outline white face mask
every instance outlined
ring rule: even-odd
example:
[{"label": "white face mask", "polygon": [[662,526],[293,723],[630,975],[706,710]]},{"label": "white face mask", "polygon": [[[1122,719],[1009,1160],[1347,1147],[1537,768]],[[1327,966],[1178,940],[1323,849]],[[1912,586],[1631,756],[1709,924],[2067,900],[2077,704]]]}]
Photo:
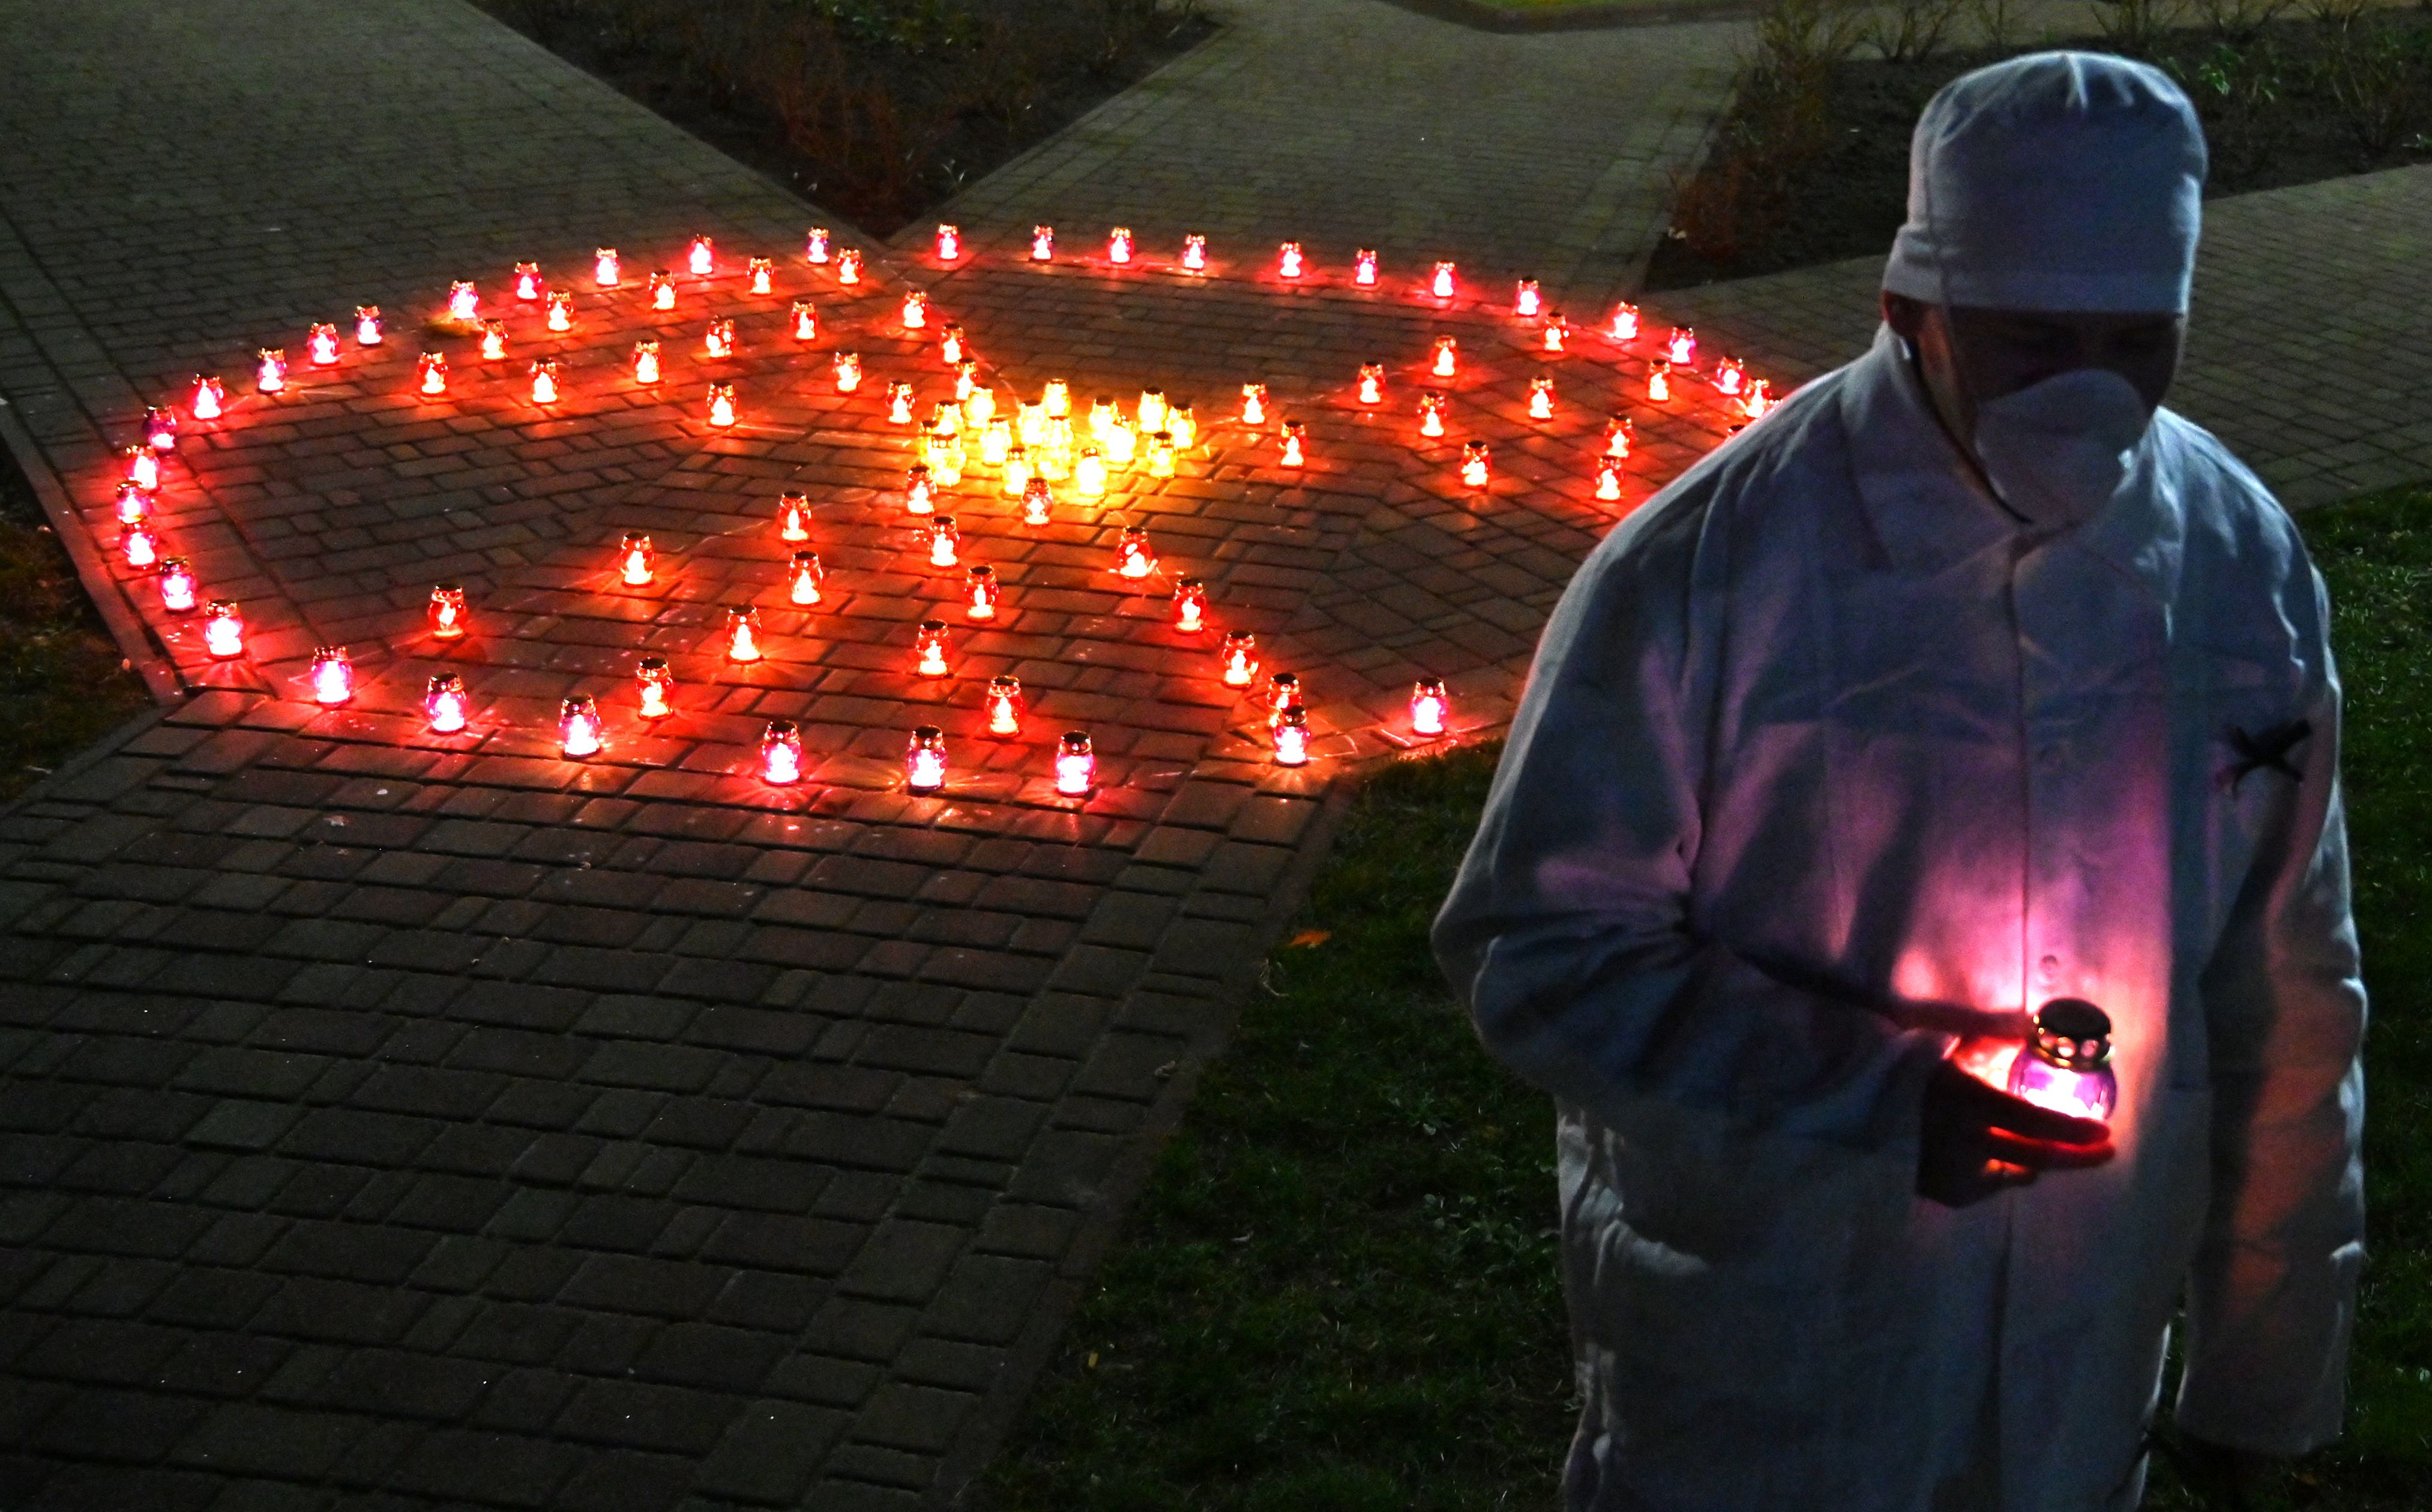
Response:
[{"label": "white face mask", "polygon": [[2133,384],[2108,368],[2084,368],[2063,373],[1978,406],[1974,433],[1976,455],[2001,501],[2035,525],[2050,528],[2070,527],[2091,517],[2117,493],[2153,417]]}]

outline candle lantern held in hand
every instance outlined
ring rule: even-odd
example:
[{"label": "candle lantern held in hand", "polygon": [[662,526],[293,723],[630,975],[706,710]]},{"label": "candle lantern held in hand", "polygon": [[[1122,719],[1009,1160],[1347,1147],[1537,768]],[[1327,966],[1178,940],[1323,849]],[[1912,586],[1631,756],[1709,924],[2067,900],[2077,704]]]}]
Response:
[{"label": "candle lantern held in hand", "polygon": [[2110,1019],[2100,1008],[2080,999],[2049,1000],[2036,1011],[2033,1033],[2015,1060],[2008,1080],[2009,1092],[2039,1106],[2077,1117],[2106,1121],[2117,1105],[2118,1084],[2111,1067]]}]

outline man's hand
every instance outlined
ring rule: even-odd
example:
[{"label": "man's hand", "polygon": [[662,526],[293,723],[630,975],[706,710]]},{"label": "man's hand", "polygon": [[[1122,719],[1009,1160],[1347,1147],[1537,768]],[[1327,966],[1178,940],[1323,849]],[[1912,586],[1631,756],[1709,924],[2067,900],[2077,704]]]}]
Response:
[{"label": "man's hand", "polygon": [[2047,1170],[2090,1168],[2109,1161],[2115,1153],[2106,1124],[2047,1110],[1989,1085],[1947,1061],[1936,1067],[1925,1092],[1917,1190],[1920,1195],[1950,1207],[1965,1207],[2010,1187],[2027,1184]]}]

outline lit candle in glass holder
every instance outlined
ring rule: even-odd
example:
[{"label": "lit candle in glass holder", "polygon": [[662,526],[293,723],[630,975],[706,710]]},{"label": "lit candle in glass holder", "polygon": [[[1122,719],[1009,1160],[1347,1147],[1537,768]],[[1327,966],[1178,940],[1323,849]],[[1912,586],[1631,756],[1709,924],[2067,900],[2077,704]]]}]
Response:
[{"label": "lit candle in glass holder", "polygon": [[1279,465],[1290,468],[1302,467],[1306,461],[1305,444],[1306,428],[1304,423],[1297,421],[1286,421],[1280,440]]},{"label": "lit candle in glass holder", "polygon": [[[975,361],[964,360],[954,364],[955,378],[955,403],[968,406],[981,392],[977,383],[977,364]],[[988,404],[992,413],[993,401],[992,395]]]},{"label": "lit candle in glass holder", "polygon": [[1060,737],[1055,761],[1056,789],[1059,795],[1069,797],[1087,797],[1096,785],[1096,766],[1089,735],[1083,731],[1068,731]]},{"label": "lit candle in glass holder", "polygon": [[148,525],[140,522],[127,526],[122,535],[122,547],[126,563],[131,568],[141,569],[154,565],[158,559],[158,538]]},{"label": "lit candle in glass holder", "polygon": [[194,379],[189,401],[190,413],[197,420],[213,420],[221,417],[225,412],[226,397],[224,384],[218,377],[198,375]]},{"label": "lit candle in glass holder", "polygon": [[1370,288],[1376,286],[1378,279],[1377,252],[1373,249],[1360,249],[1355,252],[1354,282],[1358,287]]},{"label": "lit candle in glass holder", "polygon": [[945,402],[939,402],[933,405],[929,428],[940,437],[951,440],[958,436],[960,428],[959,410],[955,405]]},{"label": "lit candle in glass holder", "polygon": [[977,622],[990,621],[995,618],[1001,592],[993,568],[984,564],[971,566],[967,576],[965,595],[967,619]]},{"label": "lit candle in glass holder", "polygon": [[1759,419],[1773,407],[1774,402],[1769,392],[1769,386],[1766,380],[1760,378],[1751,383],[1745,397],[1741,402],[1743,412],[1751,420]]},{"label": "lit candle in glass holder", "polygon": [[1027,447],[1017,442],[1008,448],[1003,465],[1003,491],[1007,496],[1021,497],[1034,480],[1042,481],[1032,465]]},{"label": "lit candle in glass holder", "polygon": [[861,280],[863,258],[858,249],[845,248],[837,256],[836,265],[836,277],[839,285],[849,287],[857,285]]},{"label": "lit candle in glass holder", "polygon": [[691,241],[687,253],[689,272],[696,277],[707,277],[714,272],[715,264],[714,243],[709,236],[697,234]]},{"label": "lit candle in glass holder", "polygon": [[1271,728],[1280,723],[1285,714],[1303,706],[1302,690],[1296,674],[1287,671],[1278,671],[1271,675],[1266,695],[1267,721]]},{"label": "lit candle in glass holder", "polygon": [[521,302],[539,302],[545,292],[545,285],[536,263],[525,261],[515,263],[514,284],[515,297]]},{"label": "lit candle in glass holder", "polygon": [[1650,362],[1647,383],[1647,397],[1651,402],[1667,402],[1670,396],[1669,376],[1671,364],[1666,361],[1658,359]]},{"label": "lit candle in glass holder", "polygon": [[1543,350],[1549,355],[1562,355],[1566,353],[1569,329],[1567,319],[1562,313],[1556,312],[1548,315],[1542,332]]},{"label": "lit candle in glass holder", "polygon": [[1157,561],[1145,529],[1138,526],[1126,526],[1123,529],[1117,546],[1116,569],[1121,577],[1131,580],[1144,580],[1155,572]]},{"label": "lit candle in glass holder", "polygon": [[424,352],[416,359],[417,393],[423,397],[439,397],[448,395],[448,370],[444,355],[433,352]]},{"label": "lit candle in glass holder", "polygon": [[957,564],[958,530],[954,517],[944,514],[936,514],[927,522],[924,534],[929,562],[932,566],[952,566]]},{"label": "lit candle in glass holder", "polygon": [[545,405],[556,402],[559,397],[558,378],[561,364],[553,358],[534,361],[532,368],[531,399],[534,404]]},{"label": "lit candle in glass holder", "polygon": [[481,359],[486,361],[500,361],[506,357],[506,328],[502,320],[491,320],[484,323],[479,347]]},{"label": "lit candle in glass holder", "polygon": [[597,754],[601,747],[602,723],[594,698],[587,695],[575,695],[565,699],[561,706],[561,753],[567,759],[579,759]]},{"label": "lit candle in glass holder", "polygon": [[427,621],[430,633],[434,639],[446,641],[464,638],[467,632],[465,592],[461,583],[451,582],[437,583],[432,589],[427,609]]},{"label": "lit candle in glass holder", "polygon": [[2076,1117],[2106,1122],[2117,1105],[2117,1074],[2110,1068],[2112,1026],[2108,1015],[2092,1003],[2077,999],[2053,999],[2043,1003],[2034,1016],[2034,1033],[2013,1062],[2007,1084],[2011,1094],[2045,1108]]},{"label": "lit candle in glass holder", "polygon": [[861,363],[857,352],[839,352],[833,362],[836,390],[841,394],[852,394],[857,390],[862,380]]},{"label": "lit candle in glass holder", "polygon": [[1281,277],[1287,279],[1298,279],[1303,276],[1304,260],[1302,247],[1297,242],[1285,242],[1281,246],[1279,253],[1278,270]]},{"label": "lit candle in glass holder", "polygon": [[1623,470],[1619,460],[1612,457],[1598,458],[1596,468],[1596,497],[1602,501],[1617,501],[1622,496],[1621,481]]},{"label": "lit candle in glass holder", "polygon": [[1362,364],[1360,371],[1358,391],[1359,402],[1364,405],[1378,405],[1383,399],[1384,369],[1380,364]]},{"label": "lit candle in glass holder", "polygon": [[572,330],[573,297],[569,293],[556,292],[547,295],[546,328],[553,332],[564,333]]},{"label": "lit candle in glass holder", "polygon": [[1207,267],[1207,238],[1203,235],[1191,234],[1186,236],[1182,260],[1182,267],[1189,272],[1205,272]]},{"label": "lit candle in glass holder", "polygon": [[1666,341],[1666,358],[1675,365],[1685,367],[1694,365],[1697,344],[1694,329],[1690,328],[1674,328]]},{"label": "lit candle in glass holder", "polygon": [[1027,481],[1021,496],[1022,524],[1035,527],[1044,526],[1050,523],[1053,501],[1052,490],[1047,479],[1033,478]]},{"label": "lit candle in glass holder", "polygon": [[115,507],[117,521],[124,526],[139,525],[146,521],[152,512],[156,502],[154,494],[132,479],[122,479],[117,486]]},{"label": "lit candle in glass holder", "polygon": [[805,252],[806,260],[813,264],[826,264],[830,260],[830,231],[824,227],[812,227],[806,232]]},{"label": "lit candle in glass holder", "polygon": [[1205,619],[1208,598],[1204,583],[1200,579],[1185,577],[1176,582],[1172,600],[1173,629],[1181,633],[1196,633],[1205,628]]},{"label": "lit candle in glass holder", "polygon": [[790,314],[792,335],[796,341],[805,343],[814,341],[819,337],[815,308],[812,300],[797,299],[792,304]]},{"label": "lit candle in glass holder", "polygon": [[1458,342],[1453,336],[1442,336],[1435,339],[1431,376],[1444,378],[1454,378],[1458,371]]},{"label": "lit candle in glass holder", "polygon": [[1423,437],[1441,438],[1445,432],[1443,415],[1445,403],[1441,395],[1433,394],[1424,394],[1420,400],[1420,430]]},{"label": "lit candle in glass holder", "polygon": [[1609,324],[1607,334],[1614,341],[1625,342],[1636,339],[1640,329],[1640,313],[1636,307],[1626,302],[1618,305]]},{"label": "lit candle in glass holder", "polygon": [[923,620],[917,626],[915,638],[916,672],[924,678],[943,678],[949,675],[947,628],[942,620]]},{"label": "lit candle in glass holder", "polygon": [[1045,413],[1041,405],[1018,402],[1014,427],[1015,437],[1024,447],[1037,447],[1044,443],[1046,430]]},{"label": "lit candle in glass holder", "polygon": [[[963,328],[957,324],[950,324],[941,330],[939,345],[940,361],[950,368],[958,368],[966,360],[966,335]],[[957,399],[967,396],[967,391],[957,390]]]},{"label": "lit candle in glass holder", "polygon": [[801,542],[809,540],[810,505],[806,494],[796,492],[782,492],[778,502],[777,516],[780,538],[787,542]]},{"label": "lit candle in glass holder", "polygon": [[1457,291],[1455,276],[1456,263],[1446,260],[1440,260],[1435,263],[1430,284],[1430,293],[1437,298],[1452,298]]},{"label": "lit candle in glass holder", "polygon": [[915,421],[913,387],[909,382],[896,381],[888,383],[888,418],[890,423],[898,425],[910,425]]},{"label": "lit candle in glass holder", "polygon": [[158,488],[160,476],[159,456],[148,445],[132,444],[120,450],[125,466],[125,479],[148,494]]},{"label": "lit candle in glass holder", "polygon": [[476,286],[471,281],[458,280],[452,283],[447,304],[447,318],[461,324],[470,324],[478,318],[479,301]]},{"label": "lit candle in glass holder", "polygon": [[959,436],[948,436],[938,453],[934,467],[937,483],[940,488],[956,486],[961,479],[965,467],[967,455],[964,444]]},{"label": "lit candle in glass holder", "polygon": [[950,262],[960,259],[962,249],[958,227],[952,224],[941,223],[937,227],[935,241],[936,256],[941,260]]},{"label": "lit candle in glass holder", "polygon": [[662,376],[659,341],[654,340],[636,341],[633,355],[633,374],[636,382],[645,385],[657,384]]},{"label": "lit candle in glass holder", "polygon": [[1110,263],[1117,266],[1127,266],[1133,261],[1134,243],[1130,228],[1117,226],[1109,232],[1107,259]]},{"label": "lit candle in glass holder", "polygon": [[765,295],[773,292],[773,260],[764,257],[752,257],[748,263],[750,293],[758,295]]},{"label": "lit candle in glass holder", "polygon": [[714,360],[730,358],[734,352],[734,325],[732,320],[721,318],[710,322],[704,334],[703,350],[704,357]]},{"label": "lit candle in glass holder", "polygon": [[991,677],[985,697],[988,734],[1000,736],[1019,735],[1022,718],[1025,711],[1025,702],[1018,678],[1008,674]]},{"label": "lit candle in glass holder", "polygon": [[1153,388],[1142,391],[1136,412],[1139,428],[1142,433],[1152,433],[1164,428],[1169,409],[1167,398],[1162,390]]},{"label": "lit candle in glass holder", "polygon": [[1192,408],[1188,403],[1168,405],[1166,428],[1177,449],[1187,451],[1195,446],[1197,440],[1196,423]]},{"label": "lit candle in glass holder", "polygon": [[988,422],[981,433],[981,457],[984,465],[1003,467],[1009,458],[1012,445],[1012,434],[1009,423],[1000,418]]},{"label": "lit candle in glass holder", "polygon": [[1296,706],[1285,713],[1274,727],[1274,760],[1276,765],[1294,767],[1306,764],[1309,759],[1309,733],[1306,710]]},{"label": "lit candle in glass holder", "polygon": [[812,606],[821,602],[823,575],[819,560],[816,553],[802,549],[792,554],[788,570],[788,601],[798,606]]},{"label": "lit candle in glass holder", "polygon": [[165,407],[146,406],[144,424],[144,445],[157,453],[173,451],[177,444],[177,422],[174,410]]},{"label": "lit candle in glass holder", "polygon": [[600,289],[613,289],[619,286],[621,279],[621,261],[615,248],[600,248],[595,251],[594,277],[596,286]]},{"label": "lit candle in glass holder", "polygon": [[1515,294],[1514,314],[1523,318],[1534,318],[1542,312],[1542,302],[1539,281],[1535,278],[1523,278],[1518,281]]},{"label": "lit candle in glass holder", "polygon": [[1258,666],[1254,635],[1248,631],[1227,631],[1222,643],[1222,680],[1225,685],[1239,688],[1250,686],[1255,680]]},{"label": "lit candle in glass holder", "polygon": [[768,722],[760,743],[760,766],[763,780],[770,785],[788,785],[800,780],[802,768],[803,749],[798,727],[790,720],[777,719]]},{"label": "lit candle in glass holder", "polygon": [[1106,440],[1105,449],[1110,466],[1128,466],[1137,456],[1140,433],[1129,419],[1119,416]]},{"label": "lit candle in glass holder", "polygon": [[336,327],[332,323],[314,324],[309,330],[306,344],[309,362],[315,367],[334,366],[340,360],[340,340]]},{"label": "lit candle in glass holder", "polygon": [[203,629],[206,652],[214,659],[227,660],[242,655],[244,650],[244,624],[235,603],[228,600],[213,600],[204,609]]},{"label": "lit candle in glass holder", "polygon": [[757,609],[749,606],[728,608],[726,621],[725,654],[728,661],[739,664],[754,663],[762,659],[763,653],[759,644],[760,620]]},{"label": "lit candle in glass holder", "polygon": [[1047,380],[1042,390],[1041,408],[1046,418],[1051,421],[1069,417],[1072,410],[1071,393],[1069,380],[1059,378]]},{"label": "lit candle in glass holder", "polygon": [[635,679],[639,715],[645,719],[656,720],[671,714],[675,681],[666,659],[658,657],[645,657],[638,664]]},{"label": "lit candle in glass holder", "polygon": [[1264,383],[1247,383],[1242,386],[1243,404],[1241,417],[1242,423],[1253,426],[1262,426],[1266,420],[1265,402],[1268,391]]},{"label": "lit candle in glass holder", "polygon": [[1175,476],[1177,448],[1171,431],[1160,430],[1148,438],[1149,444],[1147,473],[1152,479],[1169,479]]},{"label": "lit candle in glass holder", "polygon": [[1727,397],[1737,397],[1743,393],[1745,373],[1743,364],[1736,359],[1726,357],[1717,363],[1714,378],[1714,386],[1718,394]]},{"label": "lit candle in glass holder", "polygon": [[355,337],[360,346],[373,346],[382,344],[384,340],[381,312],[379,306],[358,306],[355,314]]},{"label": "lit candle in glass holder", "polygon": [[1032,260],[1042,262],[1053,260],[1055,233],[1051,226],[1040,225],[1035,227],[1032,234],[1030,254]]},{"label": "lit candle in glass holder", "polygon": [[1553,415],[1554,379],[1549,376],[1539,376],[1532,378],[1528,408],[1528,417],[1538,420],[1551,419]]},{"label": "lit candle in glass holder", "polygon": [[935,505],[936,488],[930,468],[926,463],[915,462],[907,468],[905,486],[905,503],[908,513],[923,515],[933,512]]},{"label": "lit candle in glass holder", "polygon": [[1468,487],[1483,489],[1489,486],[1491,479],[1490,447],[1484,441],[1471,441],[1464,444],[1461,472],[1461,481]]},{"label": "lit candle in glass holder", "polygon": [[461,675],[452,672],[432,675],[427,683],[424,703],[428,727],[431,732],[444,734],[460,732],[465,729],[467,718],[467,696]]},{"label": "lit candle in glass holder", "polygon": [[1448,699],[1444,683],[1440,678],[1427,677],[1415,681],[1410,704],[1412,732],[1422,737],[1432,738],[1445,733],[1448,712]]},{"label": "lit candle in glass holder", "polygon": [[1614,459],[1626,459],[1630,456],[1634,433],[1632,423],[1627,416],[1616,414],[1610,417],[1605,434],[1605,456]]},{"label": "lit candle in glass holder", "polygon": [[906,330],[920,330],[927,327],[927,297],[924,293],[914,291],[906,294],[902,302],[901,314],[902,324]]},{"label": "lit candle in glass holder", "polygon": [[282,349],[263,348],[257,351],[256,379],[258,392],[267,395],[282,392],[286,386],[287,363]]},{"label": "lit candle in glass holder", "polygon": [[621,539],[618,558],[621,580],[627,586],[647,586],[653,580],[655,555],[650,536],[641,532],[626,532]]},{"label": "lit candle in glass holder", "polygon": [[349,701],[354,694],[354,678],[350,661],[345,647],[329,646],[316,648],[312,657],[308,678],[313,699],[324,706],[337,706]]},{"label": "lit candle in glass holder", "polygon": [[906,788],[916,795],[933,795],[943,788],[947,776],[947,754],[943,733],[937,726],[916,727],[907,748],[905,761]]},{"label": "lit candle in glass holder", "polygon": [[1094,445],[1087,445],[1081,449],[1073,473],[1075,491],[1081,497],[1093,499],[1105,496],[1107,480],[1106,463],[1100,449]]},{"label": "lit candle in glass holder", "polygon": [[183,557],[170,556],[160,561],[156,576],[163,609],[172,613],[191,613],[196,608],[196,578]]}]

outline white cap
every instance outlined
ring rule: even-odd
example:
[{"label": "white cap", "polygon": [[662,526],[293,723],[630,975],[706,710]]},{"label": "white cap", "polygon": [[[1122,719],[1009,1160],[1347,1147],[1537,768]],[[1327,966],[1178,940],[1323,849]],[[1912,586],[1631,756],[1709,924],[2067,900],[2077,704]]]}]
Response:
[{"label": "white cap", "polygon": [[2187,308],[2207,153],[2195,113],[2181,90],[2159,70],[2120,58],[2082,51],[2030,54],[1969,73],[1941,89],[1926,106],[1913,136],[1907,221],[1898,235],[1883,277],[1884,290],[1933,304],[2049,311],[2184,312]]}]

